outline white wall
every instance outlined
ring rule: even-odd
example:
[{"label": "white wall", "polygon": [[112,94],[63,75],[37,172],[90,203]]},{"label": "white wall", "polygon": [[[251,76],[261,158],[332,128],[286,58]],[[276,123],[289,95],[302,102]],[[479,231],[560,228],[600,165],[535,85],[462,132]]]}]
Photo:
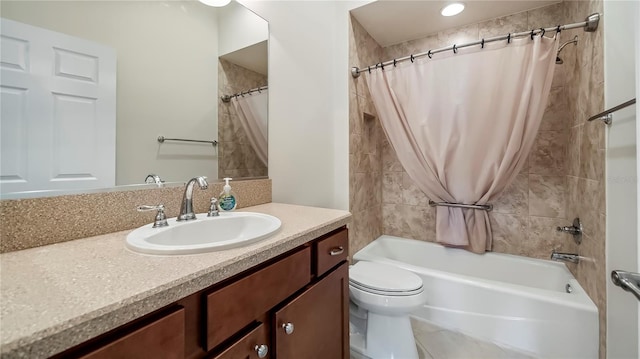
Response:
[{"label": "white wall", "polygon": [[[608,131],[606,167],[607,195],[607,326],[607,358],[638,358],[638,304],[634,296],[613,285],[608,276],[611,270],[618,269],[633,271],[638,268],[637,245],[638,222],[637,199],[638,187],[636,133],[636,108],[632,107],[614,113],[613,122]],[[605,108],[613,107],[636,96],[635,56],[638,39],[635,26],[638,2],[605,0],[604,4],[605,88]]]},{"label": "white wall", "polygon": [[216,9],[193,1],[1,1],[2,16],[30,24],[94,41],[117,49],[117,125],[116,184],[142,183],[146,174],[153,172],[170,181],[186,181],[189,176],[202,175],[217,178],[217,159],[215,148],[209,145],[169,143],[160,146],[155,139],[159,136],[204,139],[217,139],[217,131],[217,16]]},{"label": "white wall", "polygon": [[233,1],[228,5],[218,10],[218,27],[219,31],[218,46],[218,51],[220,56],[227,54],[258,43],[267,40],[269,35],[268,23],[238,3]]},{"label": "white wall", "polygon": [[342,209],[348,209],[349,188],[348,173],[348,80],[350,65],[348,61],[348,10],[367,2],[333,1],[268,1],[240,0],[243,4],[268,21],[270,30],[269,49],[269,175],[273,182],[273,201]]},{"label": "white wall", "polygon": [[[638,40],[640,40],[640,6],[636,5],[635,29],[636,39],[636,62],[635,60],[636,67],[636,97],[640,90],[640,47],[638,44]],[[637,263],[636,272],[640,272],[640,238],[637,237]],[[637,305],[638,315],[638,323],[637,325],[638,333],[640,333],[640,301]],[[636,119],[640,117],[640,106],[636,105]],[[640,126],[636,126],[636,138],[640,137]],[[637,353],[640,354],[640,339],[638,341]],[[640,181],[638,184],[638,191],[640,191]],[[640,167],[639,165],[636,171],[640,172]],[[635,155],[638,157],[638,147]],[[638,220],[636,225],[640,225],[640,220]],[[638,216],[640,216],[640,210],[637,211]],[[640,173],[639,173],[638,177],[640,177]]]}]

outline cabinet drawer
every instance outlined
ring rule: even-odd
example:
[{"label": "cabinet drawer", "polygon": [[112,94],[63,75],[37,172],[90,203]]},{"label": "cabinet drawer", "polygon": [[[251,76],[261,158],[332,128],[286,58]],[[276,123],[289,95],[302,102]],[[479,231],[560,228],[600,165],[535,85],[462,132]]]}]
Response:
[{"label": "cabinet drawer", "polygon": [[315,272],[317,276],[320,276],[347,258],[348,254],[348,230],[343,229],[316,243],[316,259],[315,261],[316,265]]},{"label": "cabinet drawer", "polygon": [[234,334],[249,324],[260,315],[263,314],[310,282],[311,274],[311,251],[308,247],[241,279],[206,296],[206,350],[209,351]]},{"label": "cabinet drawer", "polygon": [[176,359],[184,357],[185,345],[185,310],[181,308],[174,312],[110,343],[81,357],[83,359],[112,359],[116,358],[127,359],[144,359],[149,358]]},{"label": "cabinet drawer", "polygon": [[[258,327],[252,330],[219,354],[213,357],[212,359],[236,359],[241,358],[251,359],[270,358],[271,356],[269,345],[269,340],[267,331],[263,323],[259,323]],[[258,355],[262,351],[263,356]]]}]

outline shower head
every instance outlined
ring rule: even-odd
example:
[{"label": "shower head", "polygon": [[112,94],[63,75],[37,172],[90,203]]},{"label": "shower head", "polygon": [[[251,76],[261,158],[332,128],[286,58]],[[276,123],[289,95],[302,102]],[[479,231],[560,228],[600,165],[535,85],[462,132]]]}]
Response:
[{"label": "shower head", "polygon": [[569,44],[572,43],[576,45],[577,45],[578,41],[578,36],[576,35],[573,39],[566,42],[561,45],[558,50],[556,58],[556,64],[563,64],[564,61],[559,57],[560,52]]}]

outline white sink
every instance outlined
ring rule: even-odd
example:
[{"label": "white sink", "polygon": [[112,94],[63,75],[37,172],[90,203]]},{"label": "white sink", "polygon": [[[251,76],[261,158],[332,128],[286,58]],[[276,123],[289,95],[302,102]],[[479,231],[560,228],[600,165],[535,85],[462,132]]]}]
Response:
[{"label": "white sink", "polygon": [[248,212],[226,212],[217,217],[209,217],[205,214],[198,214],[196,220],[177,222],[175,217],[168,219],[169,226],[160,228],[152,228],[152,224],[146,225],[135,230],[127,236],[126,245],[131,250],[142,253],[166,255],[189,254],[223,250],[247,245],[264,239],[277,231],[281,225],[281,221],[276,217],[260,213]]}]

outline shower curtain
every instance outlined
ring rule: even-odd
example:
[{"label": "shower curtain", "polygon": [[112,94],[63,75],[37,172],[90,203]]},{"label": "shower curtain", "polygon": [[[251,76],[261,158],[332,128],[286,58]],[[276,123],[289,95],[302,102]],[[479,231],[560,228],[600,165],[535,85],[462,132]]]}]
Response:
[{"label": "shower curtain", "polygon": [[256,92],[235,97],[231,100],[238,115],[239,120],[247,135],[249,143],[256,153],[260,161],[266,166],[268,165],[268,149],[267,124],[268,102],[268,90],[263,90]]},{"label": "shower curtain", "polygon": [[[533,40],[528,37],[485,44],[484,48],[476,46],[436,55],[431,59],[425,57],[411,62],[407,61],[371,72],[368,82],[370,91],[383,128],[404,169],[422,191],[433,201],[468,204],[490,204],[513,181],[526,162],[541,121],[552,82],[557,46],[557,38],[535,36]],[[460,247],[479,254],[491,250],[492,234],[487,211],[438,206],[436,210],[436,241],[447,246]]]}]

